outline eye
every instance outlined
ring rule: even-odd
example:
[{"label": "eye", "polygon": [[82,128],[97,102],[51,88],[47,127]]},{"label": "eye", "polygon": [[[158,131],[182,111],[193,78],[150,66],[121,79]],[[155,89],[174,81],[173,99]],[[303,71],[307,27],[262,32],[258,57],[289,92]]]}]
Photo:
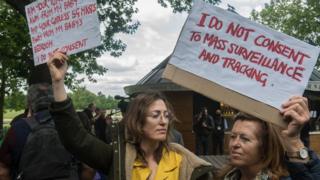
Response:
[{"label": "eye", "polygon": [[154,114],[152,114],[151,117],[155,119],[158,119],[160,116],[160,114],[156,113]]},{"label": "eye", "polygon": [[171,113],[167,112],[166,113],[165,111],[164,116],[166,119],[171,119],[172,115],[171,117]]},{"label": "eye", "polygon": [[240,137],[243,142],[249,142],[250,140],[250,139],[244,136],[242,136]]},{"label": "eye", "polygon": [[235,134],[231,134],[230,137],[231,139],[235,139],[236,137],[236,135]]}]

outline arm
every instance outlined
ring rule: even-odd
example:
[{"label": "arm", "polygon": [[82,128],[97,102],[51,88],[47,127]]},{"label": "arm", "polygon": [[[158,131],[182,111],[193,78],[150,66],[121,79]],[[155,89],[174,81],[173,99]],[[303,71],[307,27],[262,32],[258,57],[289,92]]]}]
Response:
[{"label": "arm", "polygon": [[68,57],[64,54],[60,52],[55,52],[53,56],[49,59],[47,63],[49,68],[52,80],[53,92],[55,102],[51,106],[50,110],[53,118],[55,122],[57,131],[58,131],[60,138],[65,147],[80,160],[97,169],[101,169],[107,174],[111,165],[112,167],[112,161],[113,155],[112,150],[112,146],[107,145],[93,136],[90,135],[84,128],[74,108],[70,99],[68,99],[64,85],[64,78],[67,71],[67,63]]},{"label": "arm", "polygon": [[207,126],[207,127],[210,131],[214,130],[215,126],[213,117],[210,115],[208,115],[209,122]]},{"label": "arm", "polygon": [[202,116],[202,112],[199,113],[199,114],[195,116],[195,120],[193,126],[194,124],[194,126],[199,124],[201,121]]},{"label": "arm", "polygon": [[[310,117],[309,116],[308,102],[306,98],[299,96],[295,96],[291,98],[287,102],[282,105],[283,109],[281,112],[284,117],[288,122],[287,128],[282,131],[281,134],[284,141],[284,146],[287,153],[298,152],[300,149],[305,148],[303,143],[300,138],[300,134],[302,127],[303,129],[304,124],[308,123]],[[293,179],[320,179],[320,161],[315,154],[311,151],[309,151],[309,158],[304,159],[294,158],[288,158],[286,163],[290,174]]]},{"label": "arm", "polygon": [[285,163],[286,163],[290,176],[293,180],[316,180],[320,179],[320,161],[316,154],[312,151],[309,151],[310,158],[307,163],[301,162],[296,162],[289,159],[286,159]]}]

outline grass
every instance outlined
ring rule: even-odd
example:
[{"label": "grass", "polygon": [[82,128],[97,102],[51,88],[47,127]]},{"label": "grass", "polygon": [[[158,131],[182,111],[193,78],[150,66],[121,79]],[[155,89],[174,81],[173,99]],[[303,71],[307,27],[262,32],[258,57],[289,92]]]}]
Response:
[{"label": "grass", "polygon": [[19,114],[23,113],[24,111],[25,110],[14,111],[16,110],[7,109],[6,111],[5,109],[4,118],[5,119],[10,119],[11,120],[12,119]]}]

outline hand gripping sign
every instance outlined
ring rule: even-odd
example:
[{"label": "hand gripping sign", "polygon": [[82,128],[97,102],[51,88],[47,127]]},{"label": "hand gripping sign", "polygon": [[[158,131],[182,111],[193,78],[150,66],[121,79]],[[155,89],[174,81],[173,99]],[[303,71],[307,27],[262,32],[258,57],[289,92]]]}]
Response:
[{"label": "hand gripping sign", "polygon": [[96,0],[38,0],[26,6],[25,8],[32,44],[34,60],[35,66],[46,62],[48,56],[57,48],[70,54],[74,54],[100,45],[101,43],[100,25],[97,14],[97,5]]},{"label": "hand gripping sign", "polygon": [[281,105],[293,95],[301,95],[306,87],[308,81],[319,54],[319,48],[313,46],[282,33],[278,32],[249,20],[234,13],[226,11],[212,5],[199,0],[195,1],[191,12],[186,21],[168,65],[163,75],[166,78],[176,83],[216,100],[221,101],[242,111],[246,112],[264,120],[273,122],[279,125],[284,125],[281,119],[279,112]]}]

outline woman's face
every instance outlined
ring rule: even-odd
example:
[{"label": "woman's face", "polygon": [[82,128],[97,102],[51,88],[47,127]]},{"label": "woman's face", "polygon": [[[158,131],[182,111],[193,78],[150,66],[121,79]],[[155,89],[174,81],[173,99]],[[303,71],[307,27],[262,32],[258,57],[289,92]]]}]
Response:
[{"label": "woman's face", "polygon": [[162,141],[166,140],[168,127],[170,116],[170,114],[163,100],[155,100],[149,107],[147,111],[145,122],[143,128],[144,137],[143,138],[148,140],[155,141]]},{"label": "woman's face", "polygon": [[230,161],[232,165],[238,167],[238,168],[245,167],[251,167],[259,164],[261,160],[262,154],[261,149],[262,151],[262,140],[259,135],[259,131],[260,133],[262,131],[260,123],[255,121],[247,121],[237,120],[234,125],[231,132],[229,144]]}]

